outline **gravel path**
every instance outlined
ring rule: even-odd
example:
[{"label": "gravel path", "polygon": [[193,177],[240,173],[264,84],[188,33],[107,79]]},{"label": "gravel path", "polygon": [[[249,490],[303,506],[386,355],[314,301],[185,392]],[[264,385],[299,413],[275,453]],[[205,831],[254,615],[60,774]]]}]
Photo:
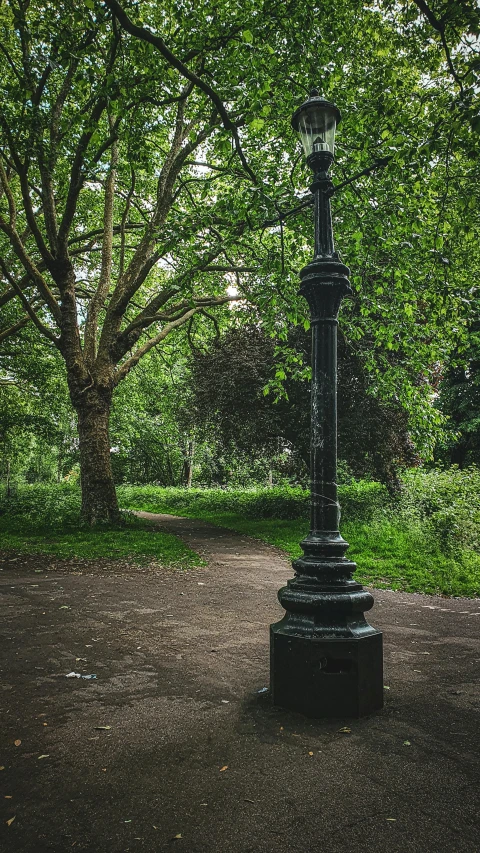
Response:
[{"label": "gravel path", "polygon": [[[2,817],[0,827],[0,849],[8,853],[122,853],[178,850],[187,853],[415,853],[478,853],[480,602],[378,591],[370,621],[384,631],[386,708],[370,719],[314,722],[270,706],[259,690],[268,684],[268,625],[282,614],[275,594],[292,572],[288,560],[273,548],[196,520],[143,514],[202,554],[208,566],[189,571],[116,569],[114,563],[95,564],[95,570],[69,563],[49,572],[49,561],[36,557],[0,562],[1,654],[0,688]],[[64,677],[71,671],[98,676],[90,680]]]}]

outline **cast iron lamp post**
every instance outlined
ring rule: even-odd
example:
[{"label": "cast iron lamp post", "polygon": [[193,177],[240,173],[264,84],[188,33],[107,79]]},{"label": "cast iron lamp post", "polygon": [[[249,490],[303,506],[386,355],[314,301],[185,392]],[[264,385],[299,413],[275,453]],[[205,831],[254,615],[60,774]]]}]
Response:
[{"label": "cast iron lamp post", "polygon": [[295,577],[277,594],[286,614],[281,621],[271,626],[271,691],[274,704],[315,717],[363,716],[381,708],[383,704],[382,634],[367,623],[364,613],[373,606],[373,596],[351,577],[357,565],[344,556],[349,545],[339,533],[340,510],[337,498],[337,317],[342,298],[351,292],[348,268],[342,264],[334,247],[330,203],[334,188],[327,173],[334,159],[335,129],[340,120],[339,109],[313,91],[292,117],[292,125],[300,135],[308,164],[315,176],[311,188],[315,205],[315,256],[300,273],[300,294],[306,298],[311,312],[312,340],[311,434],[311,530],[301,544],[305,554],[293,563]]}]

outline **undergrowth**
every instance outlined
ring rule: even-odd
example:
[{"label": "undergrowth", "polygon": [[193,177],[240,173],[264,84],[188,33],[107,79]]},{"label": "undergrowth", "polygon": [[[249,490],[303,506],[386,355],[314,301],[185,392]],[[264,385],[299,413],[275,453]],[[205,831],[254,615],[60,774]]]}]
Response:
[{"label": "undergrowth", "polygon": [[76,486],[64,485],[39,484],[20,487],[9,498],[4,494],[0,496],[0,549],[23,553],[48,554],[63,559],[79,558],[89,560],[107,559],[122,560],[141,565],[153,563],[179,568],[187,568],[202,564],[200,557],[184,545],[178,537],[161,532],[153,526],[136,518],[131,512],[124,513],[124,524],[121,529],[105,527],[91,530],[80,523],[80,491]]}]

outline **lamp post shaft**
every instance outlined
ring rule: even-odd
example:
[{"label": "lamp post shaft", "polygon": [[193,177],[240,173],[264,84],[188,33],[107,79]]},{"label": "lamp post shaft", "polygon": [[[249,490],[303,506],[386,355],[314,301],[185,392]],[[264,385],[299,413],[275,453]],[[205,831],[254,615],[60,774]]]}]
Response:
[{"label": "lamp post shaft", "polygon": [[334,188],[327,173],[334,156],[328,151],[311,153],[307,161],[316,174],[311,189],[315,197],[315,257],[300,273],[300,294],[306,298],[310,308],[312,335],[311,438],[311,530],[302,542],[304,555],[292,563],[296,575],[279,593],[279,599],[286,612],[282,620],[271,626],[271,691],[274,704],[315,717],[359,717],[379,709],[383,704],[382,634],[368,624],[363,614],[373,606],[373,598],[352,576],[357,566],[345,556],[348,546],[339,531],[340,509],[337,496],[337,318],[342,298],[351,292],[348,278],[349,270],[340,261],[334,247],[330,200]]},{"label": "lamp post shaft", "polygon": [[310,190],[314,193],[314,213],[315,235],[315,257],[324,258],[331,258],[335,254],[331,213],[330,197],[333,191],[333,184],[325,173],[325,177],[321,179],[320,172]]},{"label": "lamp post shaft", "polygon": [[323,318],[312,322],[312,374],[311,397],[311,532],[338,530],[339,520],[339,507],[337,497],[337,403],[336,386],[337,364],[337,321],[333,318]]},{"label": "lamp post shaft", "polygon": [[[312,352],[311,417],[311,533],[339,529],[339,508],[337,494],[337,334],[338,322],[336,316],[325,316],[317,310],[315,301],[311,306]],[[315,250],[314,261],[333,258],[335,254],[330,203],[332,185],[329,178],[318,175],[311,189],[314,194]]]}]

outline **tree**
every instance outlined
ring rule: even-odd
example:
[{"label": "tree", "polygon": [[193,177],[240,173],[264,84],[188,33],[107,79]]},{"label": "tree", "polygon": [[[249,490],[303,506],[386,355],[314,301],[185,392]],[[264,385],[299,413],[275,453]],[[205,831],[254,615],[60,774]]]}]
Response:
[{"label": "tree", "polygon": [[[64,359],[71,401],[78,417],[83,517],[90,523],[119,520],[110,462],[109,419],[113,390],[144,355],[197,313],[228,301],[224,280],[211,265],[224,248],[223,238],[206,241],[201,257],[188,257],[189,243],[202,223],[191,223],[179,233],[174,220],[182,217],[178,209],[169,229],[164,226],[179,196],[178,178],[186,162],[218,126],[218,115],[208,100],[196,98],[193,84],[179,85],[178,79],[162,87],[153,71],[154,61],[140,43],[125,51],[117,24],[99,4],[88,3],[82,12],[69,2],[44,4],[26,2],[2,7],[4,87],[9,95],[0,117],[3,156],[0,162],[0,179],[4,201],[0,227],[5,237],[0,265],[6,287],[2,300],[5,305],[16,296],[25,313],[3,332],[14,333],[30,319],[40,333],[58,349]],[[183,239],[187,249],[183,266],[174,277],[164,272],[171,246]],[[204,287],[195,282],[196,274],[208,270]],[[147,141],[142,148],[137,141],[143,134]],[[164,257],[164,270],[155,267]]]},{"label": "tree", "polygon": [[0,424],[0,477],[13,482],[23,477],[30,481],[37,480],[59,480],[70,471],[78,456],[78,443],[73,415],[69,401],[65,373],[60,355],[54,347],[45,346],[38,338],[33,327],[28,327],[22,333],[22,341],[10,336],[5,343],[0,354]]},{"label": "tree", "polygon": [[436,457],[462,468],[472,464],[480,465],[480,322],[478,312],[478,303],[474,303],[471,320],[468,327],[468,338],[464,345],[455,352],[450,362],[445,367],[439,383],[438,406],[448,418],[449,429],[437,450]]},{"label": "tree", "polygon": [[[279,444],[289,447],[304,464],[297,467],[297,476],[304,478],[309,468],[310,446],[310,385],[308,373],[303,368],[310,363],[311,338],[301,327],[291,328],[289,336],[290,351],[296,354],[296,370],[283,380],[283,394],[276,399],[274,394],[266,393],[279,370],[276,355],[277,342],[265,335],[260,327],[239,327],[228,332],[205,352],[196,352],[192,359],[193,409],[197,423],[210,441],[216,438],[227,448],[236,450],[251,458],[258,454],[276,455]],[[384,404],[369,393],[369,380],[359,359],[341,336],[339,346],[338,421],[340,458],[356,476],[372,476],[395,488],[399,469],[417,461],[408,431],[408,413],[398,404]]]}]

